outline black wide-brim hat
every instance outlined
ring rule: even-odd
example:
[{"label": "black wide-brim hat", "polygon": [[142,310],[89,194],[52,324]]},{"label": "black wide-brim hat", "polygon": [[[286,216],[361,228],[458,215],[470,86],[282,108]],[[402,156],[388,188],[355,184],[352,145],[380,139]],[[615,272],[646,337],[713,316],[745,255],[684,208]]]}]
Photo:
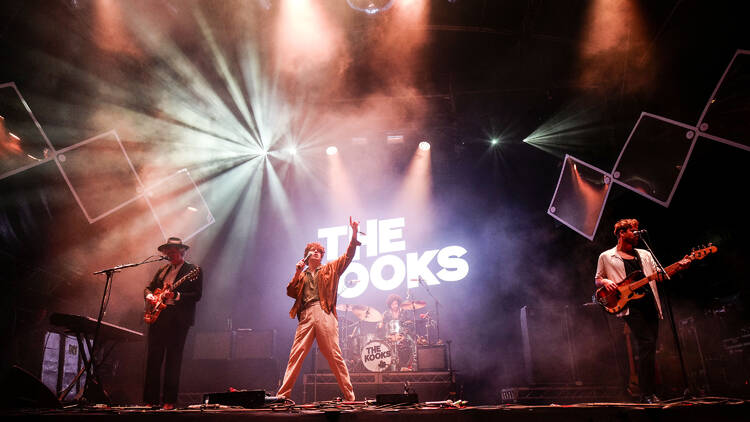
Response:
[{"label": "black wide-brim hat", "polygon": [[168,243],[163,244],[157,248],[159,252],[164,253],[165,253],[166,248],[171,247],[177,247],[182,250],[184,251],[190,248],[189,247],[188,245],[183,244],[181,239],[177,237],[170,237],[167,242]]}]

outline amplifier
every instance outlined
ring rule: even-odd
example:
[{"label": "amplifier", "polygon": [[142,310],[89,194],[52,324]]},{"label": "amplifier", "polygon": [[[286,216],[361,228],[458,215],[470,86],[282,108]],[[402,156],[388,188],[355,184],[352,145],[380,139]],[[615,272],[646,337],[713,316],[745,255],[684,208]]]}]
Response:
[{"label": "amplifier", "polygon": [[236,329],[234,332],[234,340],[232,357],[235,359],[245,359],[252,358],[256,359],[265,358],[274,358],[275,336],[275,330]]},{"label": "amplifier", "polygon": [[429,346],[418,346],[417,351],[417,363],[420,371],[433,371],[431,370],[441,371],[448,370],[446,345],[433,345]]},{"label": "amplifier", "polygon": [[232,337],[232,332],[228,331],[222,331],[220,332],[196,332],[192,356],[193,359],[231,359]]},{"label": "amplifier", "polygon": [[274,357],[275,337],[275,330],[236,329],[232,331],[200,332],[195,333],[192,357],[194,359],[268,359]]}]

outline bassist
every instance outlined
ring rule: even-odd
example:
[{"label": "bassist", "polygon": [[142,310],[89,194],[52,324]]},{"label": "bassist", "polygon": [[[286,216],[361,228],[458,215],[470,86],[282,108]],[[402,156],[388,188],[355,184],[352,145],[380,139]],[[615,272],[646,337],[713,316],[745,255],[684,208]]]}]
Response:
[{"label": "bassist", "polygon": [[[638,370],[639,385],[643,401],[649,403],[660,402],[655,393],[655,356],[657,345],[659,320],[663,318],[662,309],[656,284],[656,280],[652,280],[642,288],[645,295],[641,298],[630,302],[628,306],[616,315],[624,318],[637,342]],[[598,259],[595,281],[597,287],[603,287],[608,291],[613,291],[617,289],[617,283],[635,271],[641,271],[644,276],[650,276],[658,271],[653,258],[647,250],[635,248],[639,240],[637,219],[624,219],[617,222],[614,227],[614,234],[617,238],[617,243],[615,247],[601,253]]]}]

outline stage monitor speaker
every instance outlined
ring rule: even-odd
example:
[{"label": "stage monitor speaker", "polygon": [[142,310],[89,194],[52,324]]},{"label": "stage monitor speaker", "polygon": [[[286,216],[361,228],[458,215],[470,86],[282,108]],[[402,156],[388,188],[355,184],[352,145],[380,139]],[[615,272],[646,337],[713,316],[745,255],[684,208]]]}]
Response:
[{"label": "stage monitor speaker", "polygon": [[241,391],[211,393],[205,394],[203,400],[203,404],[218,404],[230,406],[238,406],[246,408],[262,408],[265,404],[265,390],[243,390]]},{"label": "stage monitor speaker", "polygon": [[418,346],[417,351],[417,363],[420,371],[431,370],[436,370],[438,371],[447,370],[447,353],[445,345],[431,345],[429,346]]},{"label": "stage monitor speaker", "polygon": [[27,371],[17,366],[13,366],[7,372],[2,380],[0,403],[0,408],[10,409],[33,408],[62,408],[61,404],[53,392],[37,378]]},{"label": "stage monitor speaker", "polygon": [[262,359],[273,358],[274,354],[275,338],[275,330],[235,329],[234,334],[233,359]]},{"label": "stage monitor speaker", "polygon": [[227,331],[221,332],[196,332],[193,350],[193,359],[231,359],[232,332]]},{"label": "stage monitor speaker", "polygon": [[417,394],[410,393],[408,394],[376,394],[376,401],[377,405],[415,404],[419,402]]}]

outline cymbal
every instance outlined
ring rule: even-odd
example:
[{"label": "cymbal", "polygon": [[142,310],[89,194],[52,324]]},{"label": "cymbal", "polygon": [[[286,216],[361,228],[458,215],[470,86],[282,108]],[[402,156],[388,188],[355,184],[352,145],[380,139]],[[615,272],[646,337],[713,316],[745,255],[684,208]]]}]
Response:
[{"label": "cymbal", "polygon": [[370,322],[378,322],[382,321],[383,317],[381,313],[374,308],[365,305],[347,304],[340,304],[336,306],[337,310],[341,311],[350,312],[354,315],[359,319],[363,321]]},{"label": "cymbal", "polygon": [[425,307],[427,302],[423,301],[416,300],[414,301],[403,301],[401,304],[401,309],[409,310],[420,309]]},{"label": "cymbal", "polygon": [[336,309],[340,311],[352,311],[354,306],[358,306],[360,305],[344,304],[338,304],[337,306],[336,304]]}]

